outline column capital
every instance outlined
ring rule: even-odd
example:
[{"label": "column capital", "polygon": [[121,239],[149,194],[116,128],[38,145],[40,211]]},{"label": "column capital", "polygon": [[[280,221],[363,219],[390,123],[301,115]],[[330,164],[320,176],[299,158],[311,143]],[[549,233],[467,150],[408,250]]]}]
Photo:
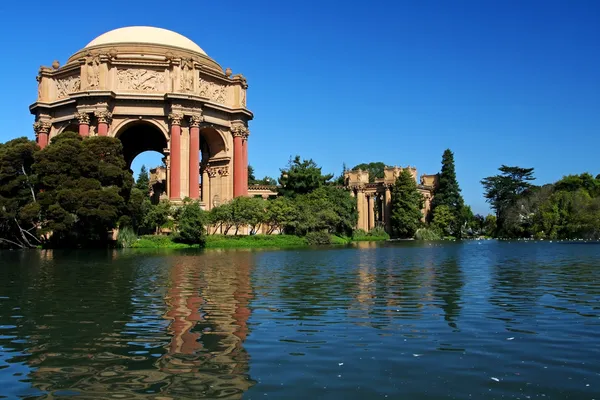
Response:
[{"label": "column capital", "polygon": [[181,121],[184,117],[185,116],[181,113],[170,113],[168,117],[171,122],[172,125],[181,125]]},{"label": "column capital", "polygon": [[231,131],[233,136],[236,137],[247,138],[249,134],[248,129],[244,126],[240,124],[236,124],[232,126]]},{"label": "column capital", "polygon": [[74,114],[74,117],[78,120],[79,124],[84,124],[89,125],[90,123],[90,116],[88,113],[78,112]]},{"label": "column capital", "polygon": [[103,111],[96,111],[94,112],[94,116],[98,119],[98,123],[100,123],[109,124],[112,118],[112,114],[110,111],[106,110],[101,110]]},{"label": "column capital", "polygon": [[189,121],[190,127],[199,127],[200,125],[204,120],[203,116],[195,114],[196,115],[192,115],[189,117]]},{"label": "column capital", "polygon": [[40,134],[48,134],[52,126],[52,124],[48,121],[41,121],[41,120],[34,123],[33,126],[36,136],[36,137]]}]

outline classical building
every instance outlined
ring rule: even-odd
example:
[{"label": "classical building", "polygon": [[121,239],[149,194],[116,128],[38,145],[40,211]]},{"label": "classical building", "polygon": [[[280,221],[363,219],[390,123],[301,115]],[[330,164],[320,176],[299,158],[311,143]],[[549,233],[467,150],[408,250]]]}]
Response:
[{"label": "classical building", "polygon": [[[375,226],[381,226],[385,228],[386,232],[391,233],[390,219],[391,211],[391,189],[396,180],[404,168],[395,166],[384,168],[384,177],[376,179],[372,182],[369,182],[369,172],[360,170],[352,171],[346,171],[344,175],[345,179],[345,187],[349,188],[357,199],[357,205],[359,217],[357,227],[366,231],[372,230]],[[418,191],[422,194],[424,201],[422,212],[425,217],[430,209],[430,205],[434,190],[438,182],[438,175],[424,175],[420,176],[420,183],[417,184]],[[415,167],[404,167],[409,170],[416,181],[417,179],[417,171]]]},{"label": "classical building", "polygon": [[82,136],[107,136],[119,138],[123,142],[125,158],[128,164],[141,152],[152,150],[163,154],[166,167],[163,189],[169,199],[176,202],[186,197],[201,200],[206,209],[248,193],[247,179],[249,122],[254,116],[246,107],[247,82],[242,74],[233,75],[229,67],[225,70],[196,44],[184,36],[168,30],[151,27],[125,27],[108,32],[96,38],[69,58],[63,67],[56,61],[49,67],[41,67],[37,79],[39,83],[37,101],[29,107],[35,118],[34,128],[38,144],[44,148],[51,138],[67,130],[78,132]]}]

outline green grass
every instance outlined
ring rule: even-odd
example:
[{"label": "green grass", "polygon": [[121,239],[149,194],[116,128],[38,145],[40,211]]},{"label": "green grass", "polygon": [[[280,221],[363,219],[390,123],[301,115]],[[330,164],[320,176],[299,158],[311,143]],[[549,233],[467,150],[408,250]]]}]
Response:
[{"label": "green grass", "polygon": [[198,247],[198,245],[189,245],[181,243],[176,243],[172,241],[171,237],[163,235],[146,235],[140,237],[136,242],[131,245],[132,248],[167,248],[178,249],[191,248]]},{"label": "green grass", "polygon": [[[294,248],[307,247],[308,245],[306,238],[293,235],[254,235],[250,236],[240,235],[208,235],[206,238],[206,249],[213,249],[255,248]],[[174,242],[170,236],[162,235],[146,235],[141,237],[129,247],[135,248],[156,249],[177,249],[198,248],[198,245],[190,245]],[[376,236],[363,236],[350,238],[342,236],[331,235],[331,245],[347,245],[354,241],[375,241],[388,239],[388,237]]]},{"label": "green grass", "polygon": [[250,236],[214,235],[208,235],[206,243],[206,248],[279,248],[306,247],[307,245],[305,238],[292,235],[254,235]]}]

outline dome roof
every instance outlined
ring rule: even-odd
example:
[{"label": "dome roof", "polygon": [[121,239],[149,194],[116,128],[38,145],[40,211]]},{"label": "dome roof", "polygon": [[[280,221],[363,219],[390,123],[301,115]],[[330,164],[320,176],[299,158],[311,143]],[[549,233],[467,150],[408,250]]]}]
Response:
[{"label": "dome roof", "polygon": [[99,36],[86,45],[85,48],[104,45],[130,43],[155,44],[180,48],[205,55],[207,54],[195,43],[184,36],[172,31],[160,28],[145,26],[134,26],[114,29]]}]

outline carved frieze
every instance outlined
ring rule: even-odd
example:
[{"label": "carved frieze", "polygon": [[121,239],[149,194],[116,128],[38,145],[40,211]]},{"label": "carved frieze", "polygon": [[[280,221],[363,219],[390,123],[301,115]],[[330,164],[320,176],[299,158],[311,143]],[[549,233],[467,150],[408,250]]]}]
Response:
[{"label": "carved frieze", "polygon": [[205,97],[214,102],[221,104],[225,104],[227,101],[227,89],[225,86],[217,84],[214,82],[199,78],[199,83],[198,92],[200,96]]},{"label": "carved frieze", "polygon": [[80,84],[81,84],[79,76],[70,76],[68,77],[60,78],[56,80],[56,90],[57,98],[59,99],[67,97],[71,93],[76,92],[80,90]]},{"label": "carved frieze", "polygon": [[249,130],[243,124],[239,123],[236,123],[232,125],[231,131],[233,136],[236,137],[242,137],[243,139],[247,139],[249,135]]},{"label": "carved frieze", "polygon": [[139,91],[146,92],[155,92],[164,91],[164,86],[165,76],[164,72],[154,70],[142,69],[119,69],[117,72],[117,88],[120,90]]}]

